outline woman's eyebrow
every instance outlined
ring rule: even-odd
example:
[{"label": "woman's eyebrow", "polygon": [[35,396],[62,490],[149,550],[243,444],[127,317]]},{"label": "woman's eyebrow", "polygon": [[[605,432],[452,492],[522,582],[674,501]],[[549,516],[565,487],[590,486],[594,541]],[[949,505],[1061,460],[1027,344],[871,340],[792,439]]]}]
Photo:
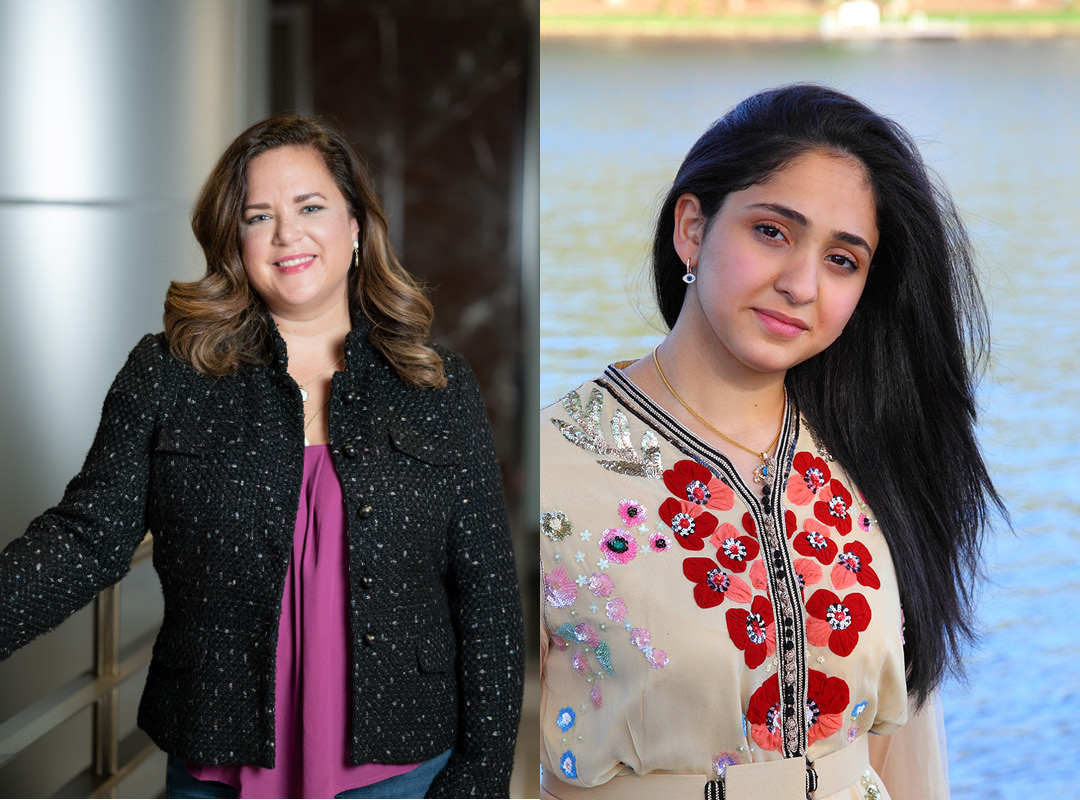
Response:
[{"label": "woman's eyebrow", "polygon": [[754,209],[763,209],[771,211],[795,223],[805,227],[810,225],[809,219],[801,213],[789,207],[778,204],[768,203],[758,203],[747,206],[747,210]]},{"label": "woman's eyebrow", "polygon": [[[768,203],[760,203],[747,206],[747,210],[754,209],[762,209],[771,211],[803,227],[810,227],[810,221],[805,215],[789,207],[780,204]],[[839,241],[854,247],[860,247],[872,256],[873,251],[868,242],[862,237],[855,234],[843,231],[833,231],[833,237]]]},{"label": "woman's eyebrow", "polygon": [[[293,203],[302,203],[312,198],[317,197],[324,200],[326,199],[320,192],[311,192],[294,197]],[[270,209],[270,203],[259,203],[257,204],[248,204],[243,207],[243,211],[246,211],[250,209],[261,210]]]}]

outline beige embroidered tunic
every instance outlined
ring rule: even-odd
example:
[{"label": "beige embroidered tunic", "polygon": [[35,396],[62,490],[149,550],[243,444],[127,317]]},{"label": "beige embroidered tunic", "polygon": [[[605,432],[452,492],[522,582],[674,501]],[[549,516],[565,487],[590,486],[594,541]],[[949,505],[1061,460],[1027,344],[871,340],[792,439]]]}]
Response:
[{"label": "beige embroidered tunic", "polygon": [[760,501],[723,455],[679,424],[615,367],[541,411],[542,760],[546,775],[573,787],[597,787],[620,775],[675,773],[719,782],[729,766],[805,756],[814,761],[871,733],[871,769],[833,798],[947,798],[940,711],[936,705],[917,715],[898,736],[908,717],[900,606],[896,577],[887,544],[857,489],[788,403],[776,452],[778,463]]}]

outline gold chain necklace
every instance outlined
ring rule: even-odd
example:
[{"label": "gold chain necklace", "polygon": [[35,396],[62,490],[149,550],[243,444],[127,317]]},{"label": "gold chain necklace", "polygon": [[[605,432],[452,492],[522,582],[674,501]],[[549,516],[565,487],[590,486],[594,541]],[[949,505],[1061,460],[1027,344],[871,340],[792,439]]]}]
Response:
[{"label": "gold chain necklace", "polygon": [[322,406],[311,415],[311,417],[306,419],[304,427],[304,442],[305,446],[311,445],[310,444],[306,431],[311,423],[329,404],[329,398]]},{"label": "gold chain necklace", "polygon": [[[663,382],[674,398],[691,414],[705,426],[728,442],[760,459],[762,463],[753,471],[754,483],[762,483],[770,480],[770,471],[775,469],[776,461],[770,454],[780,437],[783,426],[783,417],[781,421],[781,425],[772,441],[764,452],[759,452],[752,449],[735,440],[712,425],[707,421],[691,407],[677,394],[668,381],[659,363],[657,355],[658,346],[653,352],[654,363]],[[785,388],[785,409],[786,407],[786,386]]]},{"label": "gold chain necklace", "polygon": [[328,371],[338,365],[344,360],[344,356],[343,356],[316,375],[299,385],[300,393],[301,391],[302,400],[306,402],[308,398],[308,393],[305,387],[309,385]]}]

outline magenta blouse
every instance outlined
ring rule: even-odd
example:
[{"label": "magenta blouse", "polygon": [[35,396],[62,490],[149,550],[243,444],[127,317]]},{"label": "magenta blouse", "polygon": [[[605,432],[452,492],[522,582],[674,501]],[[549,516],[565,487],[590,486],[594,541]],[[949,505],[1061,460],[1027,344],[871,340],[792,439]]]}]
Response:
[{"label": "magenta blouse", "polygon": [[349,667],[351,634],[347,617],[349,588],[345,514],[341,488],[328,445],[306,446],[303,480],[290,561],[283,596],[276,659],[276,766],[272,769],[241,765],[204,766],[188,763],[189,772],[197,779],[223,782],[239,789],[241,798],[330,798],[346,790],[372,784],[413,770],[418,764],[351,764],[349,760],[350,726]]}]

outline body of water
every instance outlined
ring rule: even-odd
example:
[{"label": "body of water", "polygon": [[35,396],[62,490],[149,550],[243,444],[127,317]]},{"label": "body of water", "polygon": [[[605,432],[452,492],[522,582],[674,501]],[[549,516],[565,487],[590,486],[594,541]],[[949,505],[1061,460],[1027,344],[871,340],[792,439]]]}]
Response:
[{"label": "body of water", "polygon": [[544,404],[595,375],[610,361],[643,356],[664,334],[649,293],[647,257],[656,210],[687,149],[709,124],[742,98],[763,88],[798,81],[819,81],[856,96],[899,121],[917,137],[926,160],[952,191],[980,251],[993,327],[994,359],[980,391],[982,439],[998,486],[1010,507],[1016,533],[997,532],[987,550],[989,578],[979,608],[985,639],[967,663],[968,684],[949,683],[943,691],[953,798],[991,800],[1023,796],[1074,797],[1078,787],[1070,745],[1080,738],[1080,628],[1071,606],[1080,591],[1080,501],[1074,493],[1080,485],[1080,373],[1074,359],[1080,337],[1080,92],[1080,39],[1054,40],[806,44],[663,41],[544,41],[541,45],[541,399]]}]

